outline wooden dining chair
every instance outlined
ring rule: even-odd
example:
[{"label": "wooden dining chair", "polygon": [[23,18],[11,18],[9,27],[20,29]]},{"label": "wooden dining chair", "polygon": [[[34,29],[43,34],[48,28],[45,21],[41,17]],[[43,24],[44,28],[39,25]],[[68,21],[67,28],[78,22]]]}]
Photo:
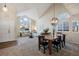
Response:
[{"label": "wooden dining chair", "polygon": [[55,39],[54,39],[53,43],[52,41],[53,46],[57,51],[58,53],[60,48],[61,50],[61,36],[59,36]]},{"label": "wooden dining chair", "polygon": [[44,52],[42,53],[45,53],[45,51],[48,47],[48,43],[46,39],[45,40],[44,36],[40,36],[39,34],[38,39],[38,43],[39,51],[42,47]]},{"label": "wooden dining chair", "polygon": [[65,34],[62,34],[62,40],[61,38],[62,46],[63,48],[65,45]]}]

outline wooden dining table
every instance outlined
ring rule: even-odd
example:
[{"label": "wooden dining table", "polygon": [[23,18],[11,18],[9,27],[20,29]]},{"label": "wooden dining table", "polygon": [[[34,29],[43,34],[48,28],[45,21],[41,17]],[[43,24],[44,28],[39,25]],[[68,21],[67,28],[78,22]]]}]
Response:
[{"label": "wooden dining table", "polygon": [[48,41],[48,47],[49,55],[53,54],[52,53],[52,43],[54,40],[55,39],[58,37],[54,37],[51,35],[44,35],[45,37]]}]

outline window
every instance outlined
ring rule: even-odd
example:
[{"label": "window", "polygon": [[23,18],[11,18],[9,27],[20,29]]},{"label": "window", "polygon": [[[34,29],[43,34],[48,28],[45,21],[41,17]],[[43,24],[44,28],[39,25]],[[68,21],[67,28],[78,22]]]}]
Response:
[{"label": "window", "polygon": [[70,16],[70,14],[66,12],[61,12],[63,13],[59,13],[59,15],[58,15],[60,23],[59,23],[58,27],[58,31],[69,31],[69,25],[68,21],[67,21]]},{"label": "window", "polygon": [[69,23],[67,22],[63,22],[63,31],[69,31]]},{"label": "window", "polygon": [[68,22],[65,22],[58,24],[58,31],[69,31],[69,23]]},{"label": "window", "polygon": [[20,30],[23,31],[29,30],[29,19],[26,17],[24,16],[20,18]]},{"label": "window", "polygon": [[72,22],[72,31],[78,31],[78,22],[74,21],[76,22]]},{"label": "window", "polygon": [[62,24],[58,24],[58,31],[62,31]]},{"label": "window", "polygon": [[29,25],[29,21],[27,17],[22,17],[20,20],[20,24],[23,26],[25,26]]}]

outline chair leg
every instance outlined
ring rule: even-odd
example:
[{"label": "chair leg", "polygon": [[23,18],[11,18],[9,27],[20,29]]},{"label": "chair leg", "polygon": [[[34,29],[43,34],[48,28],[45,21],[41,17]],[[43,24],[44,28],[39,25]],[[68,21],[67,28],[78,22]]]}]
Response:
[{"label": "chair leg", "polygon": [[61,44],[59,44],[60,49],[61,51]]},{"label": "chair leg", "polygon": [[40,46],[39,49],[40,51]]},{"label": "chair leg", "polygon": [[66,46],[65,45],[64,41],[63,43],[62,41],[62,47]]},{"label": "chair leg", "polygon": [[40,43],[38,46],[38,47],[40,51]]},{"label": "chair leg", "polygon": [[62,42],[61,41],[61,46],[64,47],[64,43]]},{"label": "chair leg", "polygon": [[45,53],[45,46],[43,47],[44,49],[44,55]]},{"label": "chair leg", "polygon": [[64,47],[65,45],[65,40],[64,42]]},{"label": "chair leg", "polygon": [[57,48],[57,53],[59,50],[58,49],[58,45]]},{"label": "chair leg", "polygon": [[40,40],[38,40],[38,48],[40,51]]}]

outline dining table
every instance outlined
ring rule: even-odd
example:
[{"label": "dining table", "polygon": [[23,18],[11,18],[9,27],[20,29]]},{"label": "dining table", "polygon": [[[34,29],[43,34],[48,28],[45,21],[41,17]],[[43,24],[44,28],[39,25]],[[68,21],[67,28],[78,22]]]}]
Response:
[{"label": "dining table", "polygon": [[44,35],[46,40],[48,40],[48,47],[49,55],[53,54],[52,53],[52,43],[57,37],[58,36],[53,37],[53,35],[49,34],[51,35]]}]

